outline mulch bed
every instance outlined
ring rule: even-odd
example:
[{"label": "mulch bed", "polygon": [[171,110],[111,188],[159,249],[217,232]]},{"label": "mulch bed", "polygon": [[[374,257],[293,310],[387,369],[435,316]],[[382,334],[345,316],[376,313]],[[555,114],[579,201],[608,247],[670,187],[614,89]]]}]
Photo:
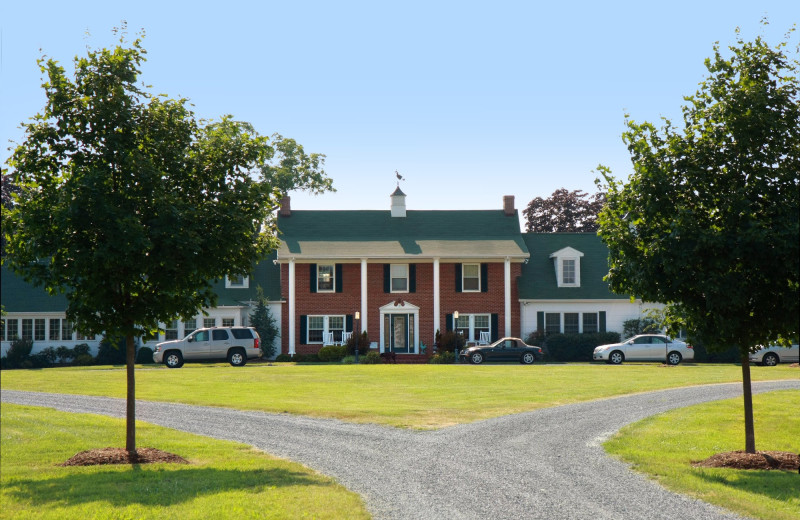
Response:
[{"label": "mulch bed", "polygon": [[749,454],[742,451],[733,451],[735,452],[720,453],[712,456],[705,460],[693,463],[694,467],[704,467],[764,470],[781,470],[797,472],[800,471],[800,454],[776,451],[759,451],[755,454]]},{"label": "mulch bed", "polygon": [[137,448],[135,457],[131,457],[127,449],[107,447],[105,448],[97,449],[80,452],[59,466],[83,466],[117,464],[136,464],[159,463],[167,463],[190,464],[187,460],[177,455],[152,448]]}]

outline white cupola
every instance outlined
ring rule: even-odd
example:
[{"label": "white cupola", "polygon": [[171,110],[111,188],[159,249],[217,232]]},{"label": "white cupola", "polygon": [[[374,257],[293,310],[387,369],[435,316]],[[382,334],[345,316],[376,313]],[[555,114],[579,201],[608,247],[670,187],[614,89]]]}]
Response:
[{"label": "white cupola", "polygon": [[405,195],[398,186],[395,191],[391,195],[391,217],[406,217],[406,212]]}]

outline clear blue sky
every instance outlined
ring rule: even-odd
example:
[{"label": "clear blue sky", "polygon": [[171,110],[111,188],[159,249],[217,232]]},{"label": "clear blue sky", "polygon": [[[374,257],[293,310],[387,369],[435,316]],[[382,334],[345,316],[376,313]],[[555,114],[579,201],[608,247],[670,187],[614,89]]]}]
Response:
[{"label": "clear blue sky", "polygon": [[[621,139],[626,111],[635,120],[679,119],[683,96],[694,92],[705,73],[703,62],[717,40],[724,46],[735,41],[737,25],[748,40],[761,33],[774,45],[800,17],[800,2],[793,0],[626,2],[416,2],[271,2],[193,2],[31,1],[4,1],[0,7],[0,161],[8,159],[7,142],[23,139],[19,123],[43,109],[44,96],[36,60],[44,53],[71,70],[73,56],[117,43],[110,30],[126,19],[131,33],[143,28],[148,56],[141,79],[159,93],[190,98],[198,117],[217,118],[225,113],[252,123],[262,135],[278,132],[303,144],[307,151],[327,154],[326,169],[339,192],[315,197],[294,193],[294,209],[388,209],[397,169],[408,180],[402,184],[409,209],[500,209],[503,195],[514,194],[520,210],[535,196],[547,196],[560,187],[594,192],[594,167],[603,162],[620,178],[631,172],[629,155]],[[771,24],[765,30],[758,23],[766,14]]]}]

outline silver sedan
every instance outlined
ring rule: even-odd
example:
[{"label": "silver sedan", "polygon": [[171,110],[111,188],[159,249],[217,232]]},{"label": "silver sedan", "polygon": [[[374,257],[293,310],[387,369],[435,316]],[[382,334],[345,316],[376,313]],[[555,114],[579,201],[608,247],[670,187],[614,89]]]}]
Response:
[{"label": "silver sedan", "polygon": [[624,361],[664,361],[671,365],[677,365],[683,360],[694,360],[694,351],[692,346],[681,341],[672,339],[665,335],[649,334],[644,334],[632,337],[624,342],[602,345],[595,348],[593,354],[593,361],[604,361],[614,364],[620,364]]}]

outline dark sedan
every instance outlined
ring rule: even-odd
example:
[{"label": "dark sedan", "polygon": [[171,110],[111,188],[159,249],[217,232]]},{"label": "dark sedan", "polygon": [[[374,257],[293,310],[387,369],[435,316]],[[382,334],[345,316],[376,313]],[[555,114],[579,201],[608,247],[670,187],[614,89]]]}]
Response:
[{"label": "dark sedan", "polygon": [[460,352],[460,356],[465,359],[474,364],[480,364],[486,361],[513,362],[517,361],[523,364],[531,364],[538,359],[541,360],[543,356],[541,347],[529,346],[519,338],[505,337],[489,345],[480,345],[468,347]]}]

